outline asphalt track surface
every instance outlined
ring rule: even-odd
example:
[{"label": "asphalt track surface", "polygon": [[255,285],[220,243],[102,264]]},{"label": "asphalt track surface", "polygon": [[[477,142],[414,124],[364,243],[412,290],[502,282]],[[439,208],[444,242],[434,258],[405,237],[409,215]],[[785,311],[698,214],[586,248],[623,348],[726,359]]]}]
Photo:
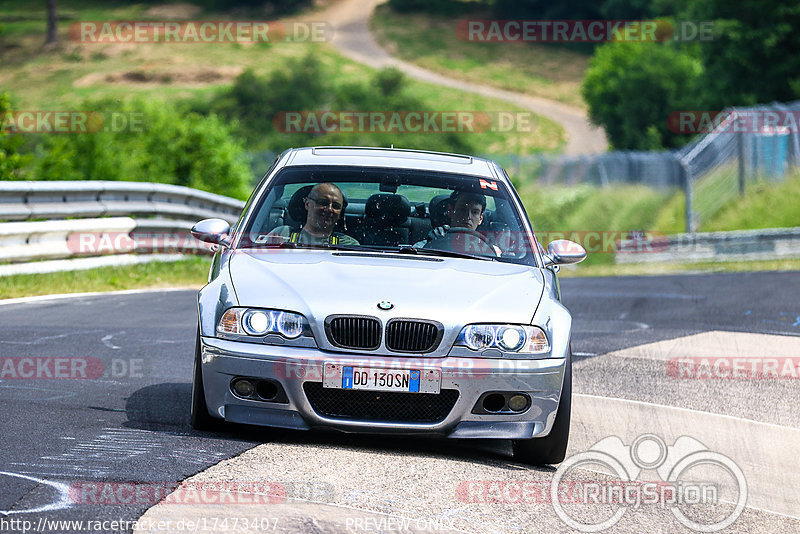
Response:
[{"label": "asphalt track surface", "polygon": [[[291,469],[336,470],[313,462],[314,454],[391,457],[397,454],[426,465],[432,474],[442,458],[454,458],[475,474],[487,465],[512,471],[525,469],[511,460],[507,443],[472,443],[279,431],[239,426],[224,433],[198,433],[187,425],[196,316],[195,291],[185,290],[104,295],[0,305],[0,357],[5,358],[91,358],[89,379],[8,378],[8,368],[0,384],[2,453],[0,486],[0,526],[8,532],[11,519],[136,520],[155,502],[96,504],[82,502],[80,491],[95,482],[173,484],[265,442],[293,456]],[[660,404],[776,425],[795,431],[800,427],[798,380],[676,381],[665,375],[662,361],[605,359],[605,355],[651,343],[716,331],[800,337],[800,273],[786,272],[585,279],[562,279],[563,301],[574,315],[574,392],[590,398],[605,397]],[[800,520],[763,510],[747,510],[729,531],[800,531]],[[678,531],[680,526],[665,519],[641,519],[630,530]],[[528,471],[544,478],[552,477],[552,469],[536,468]],[[788,461],[795,463],[800,444],[785,452]],[[542,521],[564,529],[551,511]],[[511,526],[510,531],[535,531],[531,525]],[[797,493],[800,480],[794,480],[794,487],[774,490]],[[304,467],[301,459],[311,454]]]}]

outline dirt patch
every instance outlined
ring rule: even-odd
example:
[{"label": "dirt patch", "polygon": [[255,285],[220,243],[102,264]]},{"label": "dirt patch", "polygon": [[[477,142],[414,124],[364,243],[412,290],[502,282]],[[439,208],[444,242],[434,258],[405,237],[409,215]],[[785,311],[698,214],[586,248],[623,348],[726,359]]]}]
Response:
[{"label": "dirt patch", "polygon": [[224,83],[230,82],[243,71],[242,67],[233,66],[215,68],[203,67],[172,69],[166,71],[141,68],[127,71],[112,73],[90,73],[73,82],[75,87],[82,87],[101,84],[139,85],[166,85],[199,86]]},{"label": "dirt patch", "polygon": [[179,3],[177,4],[165,4],[151,7],[144,13],[150,17],[154,17],[160,19],[185,20],[189,19],[202,11],[202,8],[196,5],[187,3]]}]

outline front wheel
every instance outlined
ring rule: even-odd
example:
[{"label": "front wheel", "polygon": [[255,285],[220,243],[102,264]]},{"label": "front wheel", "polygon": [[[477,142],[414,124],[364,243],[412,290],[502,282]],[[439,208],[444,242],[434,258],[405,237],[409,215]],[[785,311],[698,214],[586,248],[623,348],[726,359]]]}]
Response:
[{"label": "front wheel", "polygon": [[569,434],[571,411],[571,369],[572,357],[570,348],[567,359],[563,384],[555,421],[550,433],[544,437],[518,440],[512,440],[513,455],[515,459],[523,463],[534,465],[554,464],[562,462],[566,455]]},{"label": "front wheel", "polygon": [[194,362],[194,369],[192,387],[192,393],[190,417],[190,423],[193,428],[197,430],[210,430],[219,426],[218,421],[209,415],[204,392],[202,373],[199,327],[196,338],[196,344]]}]

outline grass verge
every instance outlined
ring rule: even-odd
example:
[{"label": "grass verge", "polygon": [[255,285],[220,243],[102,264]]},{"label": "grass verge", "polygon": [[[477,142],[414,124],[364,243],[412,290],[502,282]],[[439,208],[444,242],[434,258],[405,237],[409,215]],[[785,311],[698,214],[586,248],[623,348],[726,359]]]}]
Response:
[{"label": "grass verge", "polygon": [[[6,299],[41,295],[109,291],[151,288],[193,287],[198,289],[206,283],[210,260],[204,256],[173,262],[155,262],[144,264],[116,267],[106,267],[76,271],[41,274],[14,275],[0,278],[0,300]],[[560,278],[631,276],[653,276],[675,274],[694,274],[728,272],[783,271],[800,271],[800,258],[787,260],[664,264],[582,265],[562,268],[559,273]]]},{"label": "grass verge", "polygon": [[0,277],[0,299],[52,294],[92,292],[147,288],[192,287],[200,288],[206,283],[210,266],[210,257],[194,257],[174,262],[155,262],[115,267],[104,267],[84,270],[39,274],[23,274]]},{"label": "grass verge", "polygon": [[475,42],[461,39],[456,31],[460,21],[454,18],[424,14],[401,14],[393,12],[387,5],[377,7],[371,22],[371,29],[380,44],[391,53],[428,69],[457,78],[558,101],[575,107],[586,108],[580,93],[580,87],[590,56],[556,47],[540,44],[505,42]]},{"label": "grass verge", "polygon": [[[137,20],[154,18],[147,4],[126,4],[71,0],[60,6],[66,19],[59,23],[59,46],[43,49],[44,19],[4,22],[5,33],[0,34],[0,48],[3,52],[0,86],[10,93],[13,108],[21,110],[86,110],[87,102],[99,99],[124,100],[137,96],[164,102],[177,103],[196,100],[207,101],[231,86],[235,77],[248,68],[261,77],[286,70],[289,60],[313,54],[342,82],[371,83],[375,70],[344,58],[324,43],[279,41],[264,43],[83,43],[71,41],[67,33],[70,24],[78,20]],[[533,116],[531,131],[521,132],[490,131],[485,133],[454,133],[468,138],[468,144],[485,153],[524,154],[560,150],[567,141],[561,125],[543,117]],[[502,101],[407,79],[404,88],[406,94],[420,102],[423,109],[434,111],[527,111]],[[372,136],[370,144],[405,146],[402,133],[377,133]],[[216,20],[237,19],[229,13],[200,12],[191,18]]]},{"label": "grass verge", "polygon": [[784,260],[719,262],[679,263],[642,264],[598,265],[579,265],[573,268],[562,268],[558,275],[562,278],[581,277],[648,276],[654,276],[676,274],[699,274],[733,272],[786,271],[800,271],[800,259],[782,259]]}]

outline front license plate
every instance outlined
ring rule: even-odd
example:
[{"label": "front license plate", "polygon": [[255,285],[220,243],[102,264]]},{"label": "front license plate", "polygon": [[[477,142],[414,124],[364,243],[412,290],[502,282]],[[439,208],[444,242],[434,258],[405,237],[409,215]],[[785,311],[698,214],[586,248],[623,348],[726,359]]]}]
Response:
[{"label": "front license plate", "polygon": [[392,391],[418,393],[439,393],[441,382],[441,372],[437,369],[395,369],[353,366],[325,363],[325,378],[322,386],[329,388],[378,391]]}]

